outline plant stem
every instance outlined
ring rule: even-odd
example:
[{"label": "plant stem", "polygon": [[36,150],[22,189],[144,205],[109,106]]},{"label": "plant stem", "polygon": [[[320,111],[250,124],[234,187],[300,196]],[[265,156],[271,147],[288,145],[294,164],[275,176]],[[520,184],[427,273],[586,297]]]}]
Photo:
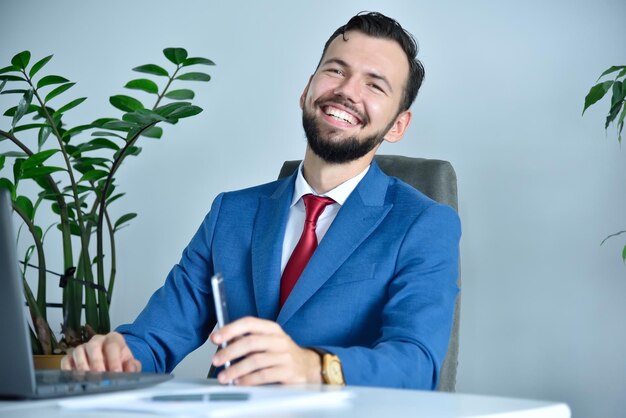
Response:
[{"label": "plant stem", "polygon": [[40,299],[39,289],[43,286],[45,289],[46,275],[46,262],[43,249],[43,245],[36,232],[35,226],[26,214],[17,205],[13,204],[13,208],[27,226],[33,238],[37,252],[38,258],[38,297],[36,301],[29,286],[24,277],[23,280],[26,300],[29,307],[31,318],[39,339],[44,354],[51,354],[53,349],[56,348],[56,342],[51,331],[46,318],[46,310],[45,291],[44,298]]},{"label": "plant stem", "polygon": [[[73,260],[69,220],[69,216],[66,202],[56,183],[50,174],[44,176],[50,188],[54,193],[59,208],[61,221],[61,229],[63,245],[64,263],[64,269],[66,270],[72,266]],[[0,135],[10,140],[23,151],[31,157],[34,153],[16,137],[11,133],[0,130]],[[43,300],[44,306],[46,301],[46,286],[45,281],[38,282],[38,301]],[[47,311],[44,309],[42,313],[45,319]]]},{"label": "plant stem", "polygon": [[[23,69],[22,72],[24,76],[31,87],[54,134],[58,141],[59,146],[68,171],[76,212],[77,219],[80,232],[81,248],[81,257],[84,264],[85,281],[93,283],[93,278],[88,251],[88,240],[85,233],[85,225],[83,220],[82,213],[72,166],[69,160],[69,156],[66,149],[61,135],[53,119],[46,108],[45,103],[40,96],[31,79]],[[95,293],[92,288],[85,289],[86,307],[86,322],[91,325],[94,329],[98,329],[98,324],[97,309],[95,301]],[[71,326],[80,326],[80,308],[77,315],[75,310],[72,316],[74,321],[78,318],[78,324],[74,323]],[[77,301],[74,297],[74,301],[78,306],[82,306],[82,301]],[[68,284],[70,286],[75,289],[75,284]]]}]

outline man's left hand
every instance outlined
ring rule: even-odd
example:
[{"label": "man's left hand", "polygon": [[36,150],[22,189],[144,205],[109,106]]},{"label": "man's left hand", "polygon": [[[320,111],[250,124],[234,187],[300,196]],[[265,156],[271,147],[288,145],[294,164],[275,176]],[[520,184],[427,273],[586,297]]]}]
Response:
[{"label": "man's left hand", "polygon": [[228,369],[224,369],[218,376],[218,380],[222,383],[233,381],[239,385],[257,385],[273,383],[291,384],[302,383],[321,383],[321,367],[319,355],[314,351],[299,347],[283,330],[277,323],[253,317],[244,317],[225,326],[211,335],[211,341],[218,346],[225,341],[229,343],[227,347],[217,352],[212,361],[214,366],[219,367],[230,361],[231,365]]}]

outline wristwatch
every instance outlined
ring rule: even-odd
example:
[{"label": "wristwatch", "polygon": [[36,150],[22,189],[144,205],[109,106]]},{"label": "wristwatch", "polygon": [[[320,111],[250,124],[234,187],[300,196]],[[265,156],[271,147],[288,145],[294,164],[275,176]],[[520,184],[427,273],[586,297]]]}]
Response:
[{"label": "wristwatch", "polygon": [[345,385],[341,361],[338,356],[325,350],[311,347],[310,349],[318,353],[321,359],[321,374],[323,383],[333,385]]}]

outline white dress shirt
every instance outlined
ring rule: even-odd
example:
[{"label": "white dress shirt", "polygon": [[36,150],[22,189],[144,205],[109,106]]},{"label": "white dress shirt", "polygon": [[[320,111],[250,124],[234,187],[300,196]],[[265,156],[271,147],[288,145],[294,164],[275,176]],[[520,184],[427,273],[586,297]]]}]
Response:
[{"label": "white dress shirt", "polygon": [[326,206],[317,222],[316,233],[318,244],[322,240],[336,216],[340,208],[345,202],[349,196],[369,170],[369,165],[360,173],[354,177],[346,181],[323,195],[316,193],[303,176],[303,162],[298,168],[297,177],[295,181],[293,199],[290,207],[284,240],[281,261],[281,276],[290,257],[302,234],[306,212],[302,196],[309,194],[328,197],[334,200],[336,203]]}]

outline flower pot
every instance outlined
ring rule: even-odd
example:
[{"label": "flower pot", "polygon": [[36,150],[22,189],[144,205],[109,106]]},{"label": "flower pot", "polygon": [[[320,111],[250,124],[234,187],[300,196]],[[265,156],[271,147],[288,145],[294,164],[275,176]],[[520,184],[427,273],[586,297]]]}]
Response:
[{"label": "flower pot", "polygon": [[36,369],[60,369],[61,361],[64,355],[62,354],[54,354],[50,355],[33,355],[34,365]]}]

